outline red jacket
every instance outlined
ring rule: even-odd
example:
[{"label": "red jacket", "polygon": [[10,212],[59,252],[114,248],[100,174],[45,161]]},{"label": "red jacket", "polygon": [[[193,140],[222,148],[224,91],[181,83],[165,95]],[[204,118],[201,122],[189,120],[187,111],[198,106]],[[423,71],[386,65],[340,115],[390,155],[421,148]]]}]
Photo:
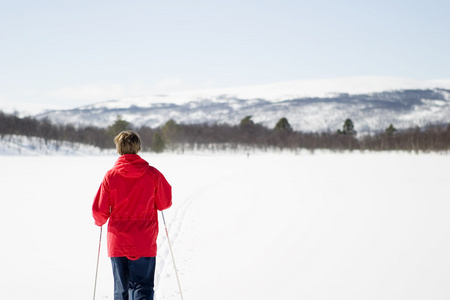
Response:
[{"label": "red jacket", "polygon": [[137,259],[141,257],[155,257],[157,249],[156,242],[158,231],[158,221],[157,210],[163,210],[168,208],[172,205],[171,187],[163,175],[139,156],[134,154],[125,154],[118,158],[113,168],[106,173],[94,200],[92,210],[96,225],[101,226],[109,219],[107,236],[109,257],[127,257],[131,259]]}]

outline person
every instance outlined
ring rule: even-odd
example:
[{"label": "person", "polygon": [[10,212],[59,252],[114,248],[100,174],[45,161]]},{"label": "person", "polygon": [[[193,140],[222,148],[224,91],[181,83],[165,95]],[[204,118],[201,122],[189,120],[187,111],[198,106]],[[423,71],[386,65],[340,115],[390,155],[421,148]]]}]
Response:
[{"label": "person", "polygon": [[172,204],[172,196],[171,187],[161,172],[160,172],[137,154],[141,147],[140,137],[133,131],[123,131],[114,138],[117,151],[120,155],[112,168],[105,175],[92,204],[92,214],[96,225],[103,226],[109,219],[108,226],[107,241],[108,255],[111,259],[114,282],[114,300],[126,300],[131,299],[142,300],[153,299],[154,291],[154,278],[156,262],[158,226],[158,220],[157,211],[169,208]]}]

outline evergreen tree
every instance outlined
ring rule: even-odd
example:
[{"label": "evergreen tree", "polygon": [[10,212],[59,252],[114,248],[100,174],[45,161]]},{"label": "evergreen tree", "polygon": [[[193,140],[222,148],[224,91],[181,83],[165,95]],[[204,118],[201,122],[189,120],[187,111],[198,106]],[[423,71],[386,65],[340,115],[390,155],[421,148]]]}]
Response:
[{"label": "evergreen tree", "polygon": [[354,129],[354,125],[352,120],[350,119],[346,119],[343,125],[343,130],[338,130],[339,135],[340,134],[347,135],[353,135],[357,133]]},{"label": "evergreen tree", "polygon": [[163,139],[159,133],[155,133],[153,140],[153,142],[151,147],[152,151],[157,152],[155,153],[160,153],[164,151],[166,147],[165,143]]},{"label": "evergreen tree", "polygon": [[388,128],[385,129],[385,133],[389,135],[390,136],[394,134],[397,130],[391,123]]},{"label": "evergreen tree", "polygon": [[168,120],[161,129],[161,135],[166,143],[168,144],[172,144],[176,142],[181,130],[180,126],[172,119]]},{"label": "evergreen tree", "polygon": [[279,130],[284,131],[291,131],[293,130],[287,119],[287,118],[284,117],[280,119],[275,126],[274,130],[279,131]]},{"label": "evergreen tree", "polygon": [[240,121],[240,125],[238,125],[242,128],[243,127],[248,127],[254,125],[254,123],[252,119],[251,121],[252,116],[247,116]]},{"label": "evergreen tree", "polygon": [[131,129],[130,128],[130,123],[122,119],[120,115],[118,115],[115,122],[112,125],[108,126],[107,131],[108,135],[114,137],[123,131]]}]

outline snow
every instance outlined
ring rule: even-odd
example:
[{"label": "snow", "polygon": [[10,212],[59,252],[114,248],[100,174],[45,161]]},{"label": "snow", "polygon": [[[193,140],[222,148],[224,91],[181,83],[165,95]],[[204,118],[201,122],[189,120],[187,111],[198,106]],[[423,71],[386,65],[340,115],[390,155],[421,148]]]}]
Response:
[{"label": "snow", "polygon": [[46,140],[36,137],[29,137],[17,135],[2,135],[0,138],[0,155],[23,155],[27,156],[46,155],[90,155],[111,154],[116,151],[108,149],[104,150],[94,146],[79,143],[65,142],[67,141]]},{"label": "snow", "polygon": [[[247,157],[246,153],[231,153],[141,154],[154,166],[163,172],[173,187],[174,206],[164,212],[179,273],[184,299],[206,300],[237,299],[346,299],[450,299],[450,225],[448,221],[449,201],[450,160],[447,155],[395,153],[271,153],[255,152]],[[2,246],[0,252],[2,299],[58,299],[75,300],[92,298],[100,229],[94,225],[91,215],[91,203],[104,174],[118,158],[113,155],[93,156],[39,156],[0,156],[0,172],[2,211],[0,221]],[[156,286],[156,299],[181,299],[162,223],[160,223]],[[113,299],[111,267],[106,254],[106,231],[104,227],[96,299]]]}]

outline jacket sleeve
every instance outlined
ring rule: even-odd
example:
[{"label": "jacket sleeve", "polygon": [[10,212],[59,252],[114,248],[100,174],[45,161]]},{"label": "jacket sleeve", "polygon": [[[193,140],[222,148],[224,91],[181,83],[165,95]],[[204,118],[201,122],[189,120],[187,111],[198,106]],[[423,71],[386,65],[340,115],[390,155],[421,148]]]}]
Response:
[{"label": "jacket sleeve", "polygon": [[108,181],[106,175],[99,188],[94,200],[92,207],[92,214],[94,219],[97,226],[101,226],[106,223],[110,215],[110,209],[111,203],[109,186]]},{"label": "jacket sleeve", "polygon": [[164,210],[172,206],[172,195],[171,186],[167,181],[163,175],[163,174],[156,170],[157,180],[157,185],[155,195],[155,205],[157,210]]}]

